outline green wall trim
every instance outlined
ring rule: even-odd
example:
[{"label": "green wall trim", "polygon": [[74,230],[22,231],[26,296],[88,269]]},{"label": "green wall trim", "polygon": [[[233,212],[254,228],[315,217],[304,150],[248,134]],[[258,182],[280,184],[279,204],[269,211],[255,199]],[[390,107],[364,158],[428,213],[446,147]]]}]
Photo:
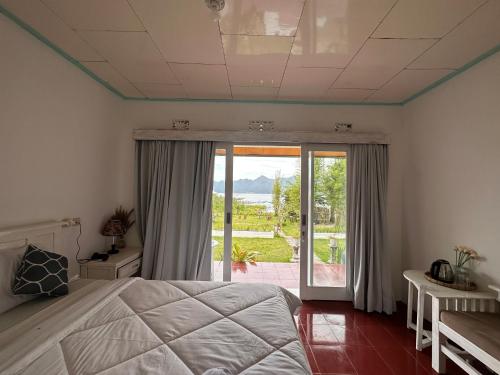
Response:
[{"label": "green wall trim", "polygon": [[411,101],[430,91],[444,83],[450,80],[456,76],[466,71],[475,65],[499,52],[500,52],[500,43],[498,45],[488,51],[487,51],[471,61],[440,79],[434,82],[420,91],[401,102],[401,105],[405,105]]},{"label": "green wall trim", "polygon": [[81,70],[93,79],[102,85],[114,94],[123,99],[126,97],[117,90],[108,83],[100,78],[78,61],[63,50],[51,42],[45,37],[36,30],[27,24],[12,13],[1,5],[0,6],[0,13],[4,15],[36,38],[61,56],[75,66]]},{"label": "green wall trim", "polygon": [[28,32],[36,38],[93,79],[102,85],[111,92],[124,100],[137,101],[164,102],[224,103],[270,104],[291,105],[334,106],[403,106],[415,99],[439,86],[500,51],[500,44],[486,52],[454,71],[442,78],[438,80],[406,99],[400,102],[339,102],[317,101],[285,100],[249,100],[227,99],[199,99],[177,98],[152,98],[130,97],[125,96],[106,81],[100,78],[77,60],[60,48],[54,44],[32,27],[20,19],[0,4],[0,13],[4,15],[20,27]]},{"label": "green wall trim", "polygon": [[200,99],[178,98],[142,98],[126,97],[125,100],[138,101],[165,102],[187,102],[210,103],[228,103],[265,104],[292,105],[303,105],[326,106],[338,106],[342,105],[351,106],[401,106],[401,103],[397,102],[339,102],[317,101],[284,100],[260,100],[226,99]]}]

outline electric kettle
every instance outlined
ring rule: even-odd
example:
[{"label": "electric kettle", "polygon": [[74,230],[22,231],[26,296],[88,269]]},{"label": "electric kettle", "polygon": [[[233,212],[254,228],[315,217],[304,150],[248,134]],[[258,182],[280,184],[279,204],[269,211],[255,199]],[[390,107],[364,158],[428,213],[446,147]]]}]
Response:
[{"label": "electric kettle", "polygon": [[430,274],[433,279],[441,281],[447,283],[453,283],[454,277],[451,265],[448,261],[442,259],[438,259],[432,263],[431,267]]}]

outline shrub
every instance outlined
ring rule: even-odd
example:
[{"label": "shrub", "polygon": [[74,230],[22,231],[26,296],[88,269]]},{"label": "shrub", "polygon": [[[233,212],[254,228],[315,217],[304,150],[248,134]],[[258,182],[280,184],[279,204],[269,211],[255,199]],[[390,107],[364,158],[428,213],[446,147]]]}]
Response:
[{"label": "shrub", "polygon": [[240,263],[244,263],[248,262],[253,264],[256,263],[256,258],[259,254],[258,252],[254,251],[249,251],[244,249],[240,246],[238,244],[234,244],[233,246],[232,255],[232,261],[235,262]]}]

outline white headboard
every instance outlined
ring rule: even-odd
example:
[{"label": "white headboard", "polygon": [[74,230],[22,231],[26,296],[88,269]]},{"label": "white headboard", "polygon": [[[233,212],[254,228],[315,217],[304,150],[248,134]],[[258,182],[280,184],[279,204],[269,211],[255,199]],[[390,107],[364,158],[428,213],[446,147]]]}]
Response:
[{"label": "white headboard", "polygon": [[66,221],[50,221],[41,223],[5,228],[0,228],[0,251],[9,248],[18,247],[32,243],[51,251],[58,252],[62,251],[63,244],[62,231],[63,226],[67,226]]}]

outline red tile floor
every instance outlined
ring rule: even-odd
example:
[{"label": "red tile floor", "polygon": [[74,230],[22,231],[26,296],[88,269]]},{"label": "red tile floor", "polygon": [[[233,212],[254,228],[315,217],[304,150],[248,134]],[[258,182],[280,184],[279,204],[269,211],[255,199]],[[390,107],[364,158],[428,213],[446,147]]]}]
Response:
[{"label": "red tile floor", "polygon": [[[259,262],[255,264],[232,263],[231,280],[237,282],[255,282],[276,284],[285,288],[299,288],[299,263],[281,263]],[[313,273],[315,286],[345,286],[345,265],[333,264],[323,264],[315,263]],[[214,261],[214,280],[222,281],[223,262]]]},{"label": "red tile floor", "polygon": [[[404,305],[400,307],[398,312],[390,316],[384,314],[366,313],[353,309],[351,302],[340,302],[310,301],[305,303],[296,319],[299,330],[313,373],[322,375],[343,374],[373,375],[380,374],[435,374],[431,366],[431,348],[426,348],[423,352],[415,351],[415,333],[406,328],[406,313]],[[447,374],[466,374],[457,366],[448,360],[447,365]]]}]

